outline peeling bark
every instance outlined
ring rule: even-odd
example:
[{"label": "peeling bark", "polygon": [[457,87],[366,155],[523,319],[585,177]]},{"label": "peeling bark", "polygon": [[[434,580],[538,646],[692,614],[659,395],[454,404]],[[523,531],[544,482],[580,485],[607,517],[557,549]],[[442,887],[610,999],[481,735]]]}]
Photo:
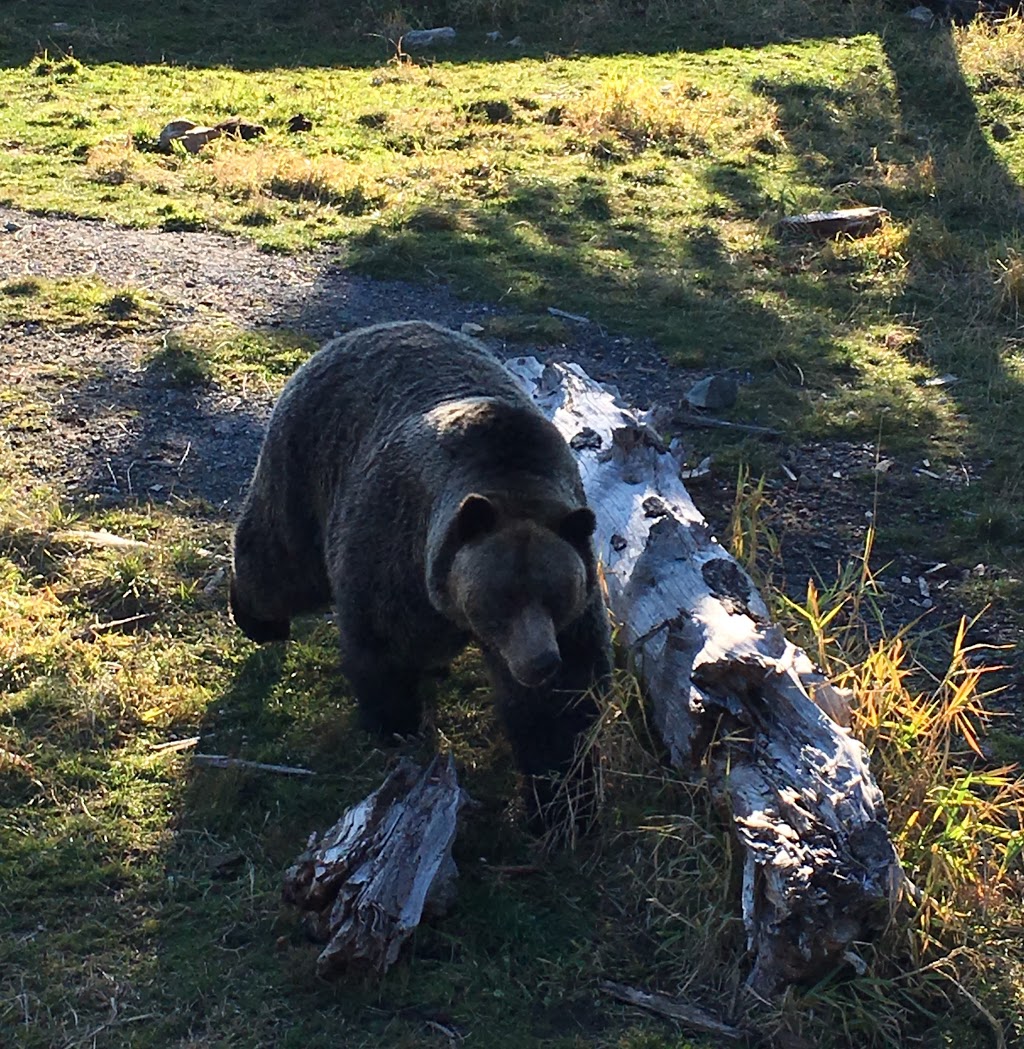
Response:
[{"label": "peeling bark", "polygon": [[402,947],[424,915],[442,915],[454,900],[457,869],[451,854],[459,811],[466,798],[458,784],[453,758],[437,755],[425,770],[404,759],[376,792],[348,810],[336,824],[319,837],[313,836],[306,851],[285,875],[284,898],[309,912],[305,924],[312,939],[326,944],[317,961],[317,975],[331,976],[348,967],[370,967],[383,974],[395,961]]}]

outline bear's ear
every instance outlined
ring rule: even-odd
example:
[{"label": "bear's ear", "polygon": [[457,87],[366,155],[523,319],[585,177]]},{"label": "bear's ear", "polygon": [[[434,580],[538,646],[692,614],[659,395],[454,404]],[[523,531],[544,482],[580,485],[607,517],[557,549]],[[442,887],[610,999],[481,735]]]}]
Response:
[{"label": "bear's ear", "polygon": [[596,519],[592,510],[586,506],[568,513],[558,524],[557,533],[564,539],[577,546],[585,544],[594,533],[596,526]]},{"label": "bear's ear", "polygon": [[455,523],[456,534],[462,543],[470,541],[493,530],[497,522],[497,509],[491,500],[484,496],[474,493],[466,496],[462,501],[457,512]]}]

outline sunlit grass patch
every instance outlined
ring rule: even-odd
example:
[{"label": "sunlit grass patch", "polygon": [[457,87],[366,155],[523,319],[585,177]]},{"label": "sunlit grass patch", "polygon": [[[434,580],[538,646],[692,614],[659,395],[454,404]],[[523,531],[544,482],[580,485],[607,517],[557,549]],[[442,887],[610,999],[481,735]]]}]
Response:
[{"label": "sunlit grass patch", "polygon": [[1021,311],[1024,306],[1024,259],[1015,248],[1010,248],[1005,258],[996,259],[994,281],[996,289],[996,304],[998,309],[1007,313],[1016,320],[1020,317]]},{"label": "sunlit grass patch", "polygon": [[348,160],[332,156],[311,158],[300,153],[278,148],[260,148],[243,152],[229,147],[214,154],[211,172],[214,186],[221,192],[257,198],[263,196],[287,200],[308,201],[338,209],[339,214],[357,216],[381,209],[385,202],[385,195],[378,186],[368,188],[364,169]]},{"label": "sunlit grass patch", "polygon": [[245,392],[250,382],[258,382],[263,389],[279,390],[286,380],[319,346],[310,336],[288,330],[252,331],[226,324],[190,327],[167,333],[158,347],[147,357],[147,366],[154,369],[171,383],[182,387],[201,386],[214,381]]},{"label": "sunlit grass patch", "polygon": [[633,153],[656,147],[671,155],[705,154],[722,147],[729,152],[758,147],[764,151],[777,141],[777,126],[772,108],[767,101],[720,87],[709,81],[707,85],[680,79],[657,82],[638,69],[610,72],[599,85],[568,106],[565,121],[592,142],[592,148],[599,150],[603,135],[615,134]]},{"label": "sunlit grass patch", "polygon": [[133,330],[151,325],[157,313],[157,301],[149,292],[136,288],[117,288],[91,277],[54,279],[23,277],[9,279],[0,284],[0,318],[10,321],[34,322],[60,328],[88,327],[92,329],[105,329],[112,332]]},{"label": "sunlit grass patch", "polygon": [[997,19],[979,19],[967,25],[955,27],[953,31],[958,59],[964,72],[979,91],[986,93],[999,88],[1024,88],[1024,21],[1018,12],[1009,11]]},{"label": "sunlit grass patch", "polygon": [[103,186],[118,187],[131,182],[146,190],[161,196],[181,191],[183,183],[180,170],[180,160],[175,157],[163,157],[140,150],[138,144],[130,134],[123,138],[103,141],[89,149],[85,165],[86,176],[90,180]]}]

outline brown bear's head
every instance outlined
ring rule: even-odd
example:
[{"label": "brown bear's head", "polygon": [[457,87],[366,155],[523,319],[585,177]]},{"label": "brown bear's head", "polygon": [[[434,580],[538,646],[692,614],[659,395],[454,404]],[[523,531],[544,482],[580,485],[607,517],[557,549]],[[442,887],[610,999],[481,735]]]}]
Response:
[{"label": "brown bear's head", "polygon": [[592,511],[586,507],[564,510],[550,524],[529,518],[502,515],[495,503],[483,494],[466,495],[446,530],[443,578],[432,578],[431,598],[436,607],[488,648],[499,653],[516,682],[534,689],[551,679],[561,666],[557,634],[582,614],[595,582],[591,538],[596,522]]}]

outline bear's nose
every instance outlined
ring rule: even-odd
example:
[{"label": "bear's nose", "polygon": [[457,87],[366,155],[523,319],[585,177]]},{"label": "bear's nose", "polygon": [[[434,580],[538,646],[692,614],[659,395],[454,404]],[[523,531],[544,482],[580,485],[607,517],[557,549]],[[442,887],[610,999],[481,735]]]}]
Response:
[{"label": "bear's nose", "polygon": [[560,668],[561,664],[560,656],[557,650],[550,650],[542,653],[529,662],[526,668],[526,675],[529,680],[525,683],[532,687],[538,687],[548,682],[557,672]]}]

